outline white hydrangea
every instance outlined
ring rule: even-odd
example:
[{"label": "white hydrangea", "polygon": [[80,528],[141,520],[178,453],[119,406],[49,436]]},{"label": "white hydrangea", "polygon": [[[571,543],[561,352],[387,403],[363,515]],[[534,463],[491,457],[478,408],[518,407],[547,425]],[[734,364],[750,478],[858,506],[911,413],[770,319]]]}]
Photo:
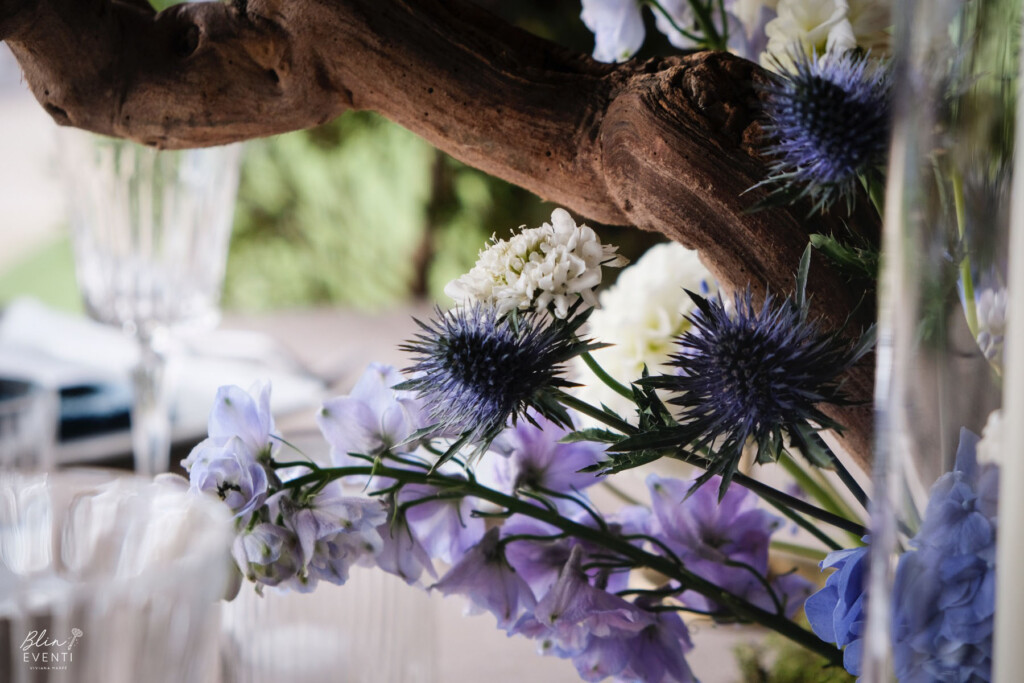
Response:
[{"label": "white hydrangea", "polygon": [[[703,295],[714,295],[717,291],[717,284],[710,273],[701,262],[696,252],[675,243],[666,243],[651,248],[631,267],[624,270],[616,283],[600,295],[600,308],[594,311],[588,321],[588,335],[596,341],[612,345],[592,352],[593,357],[613,378],[626,385],[639,378],[645,365],[654,373],[667,371],[666,363],[673,348],[673,339],[688,329],[689,324],[685,319],[695,308],[684,288]],[[582,398],[596,405],[605,404],[627,418],[632,404],[604,385],[577,359],[578,377],[586,385],[579,390]]]},{"label": "white hydrangea", "polygon": [[887,53],[890,35],[888,31],[892,22],[888,3],[882,0],[778,0],[776,8],[777,15],[764,28],[769,41],[760,59],[762,66],[774,70],[779,64],[784,68],[791,68],[793,52],[799,51],[805,54],[823,56],[828,53],[839,53],[856,48],[871,50],[875,55]]},{"label": "white hydrangea", "polygon": [[995,410],[989,414],[981,438],[976,447],[976,456],[978,464],[990,464],[1001,465],[1003,461],[1003,418],[1001,410]]},{"label": "white hydrangea", "polygon": [[577,225],[568,212],[559,208],[552,213],[551,221],[538,228],[525,229],[507,240],[495,240],[492,245],[480,253],[477,263],[470,272],[449,283],[444,290],[449,297],[461,303],[479,302],[494,303],[502,315],[515,309],[526,310],[545,310],[553,303],[555,317],[566,318],[569,308],[581,298],[587,306],[597,306],[595,290],[602,280],[602,266],[619,267],[627,263],[626,259],[616,254],[617,247],[602,244],[596,233],[586,225]]}]

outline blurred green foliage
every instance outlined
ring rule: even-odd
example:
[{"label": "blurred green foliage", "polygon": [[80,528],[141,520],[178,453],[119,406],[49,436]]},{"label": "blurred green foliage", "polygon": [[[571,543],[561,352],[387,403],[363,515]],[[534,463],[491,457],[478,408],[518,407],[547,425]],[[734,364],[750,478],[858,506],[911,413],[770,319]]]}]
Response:
[{"label": "blurred green foliage", "polygon": [[826,661],[817,655],[775,634],[768,634],[756,645],[750,644],[738,646],[735,651],[741,675],[741,680],[745,683],[853,683],[856,678],[840,667],[827,665]]},{"label": "blurred green foliage", "polygon": [[[394,306],[419,296],[444,302],[443,285],[469,269],[490,236],[504,237],[520,226],[534,227],[549,219],[553,207],[528,192],[458,163],[407,131],[369,112],[351,112],[320,128],[248,143],[241,182],[223,303],[227,308],[253,310],[320,305],[341,305],[370,309]],[[580,20],[578,3],[555,4],[533,0],[517,3],[477,0],[481,4],[523,28],[582,52],[592,49],[592,37]],[[590,223],[606,240],[620,244],[625,254],[634,256],[660,237],[625,230],[611,231]]]}]

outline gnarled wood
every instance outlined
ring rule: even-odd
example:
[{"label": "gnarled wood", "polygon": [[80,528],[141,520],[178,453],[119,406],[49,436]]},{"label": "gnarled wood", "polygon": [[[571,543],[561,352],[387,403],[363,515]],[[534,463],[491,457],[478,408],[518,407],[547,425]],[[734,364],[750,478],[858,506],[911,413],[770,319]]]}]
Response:
[{"label": "gnarled wood", "polygon": [[[707,264],[727,287],[788,292],[809,232],[841,232],[847,222],[877,241],[878,223],[868,212],[842,221],[826,216],[808,217],[807,205],[749,213],[763,191],[744,192],[764,178],[765,164],[758,152],[760,97],[755,86],[766,78],[758,66],[724,53],[707,53],[617,65],[604,65],[513,28],[464,0],[263,0],[179,5],[156,15],[140,0],[0,0],[0,35],[13,50],[37,99],[58,122],[167,148],[213,145],[313,126],[352,108],[374,110],[406,127],[457,158],[597,221],[655,230],[699,251]],[[856,311],[854,323],[871,321],[874,306],[864,292],[854,291],[825,263],[815,261],[811,286],[816,312],[836,327]],[[868,363],[851,373],[847,387],[865,406],[837,411],[834,417],[849,427],[846,445],[864,463],[870,454],[872,368]]]}]

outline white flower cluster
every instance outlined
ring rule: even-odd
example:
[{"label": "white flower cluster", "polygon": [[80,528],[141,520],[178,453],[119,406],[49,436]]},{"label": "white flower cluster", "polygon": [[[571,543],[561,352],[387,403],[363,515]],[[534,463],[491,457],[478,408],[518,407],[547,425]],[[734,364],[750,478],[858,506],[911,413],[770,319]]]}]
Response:
[{"label": "white flower cluster", "polygon": [[767,46],[760,59],[762,66],[773,69],[780,64],[784,69],[791,65],[794,52],[802,52],[807,55],[823,56],[829,53],[839,53],[858,48],[871,51],[876,55],[888,52],[890,36],[888,30],[892,24],[889,3],[882,0],[770,0],[775,5],[776,17],[767,23],[765,30],[768,40]]},{"label": "white flower cluster", "polygon": [[[889,0],[722,0],[730,50],[750,59],[759,59],[766,68],[790,68],[794,53],[823,56],[827,53],[838,53],[857,48],[870,51],[876,56],[888,53],[891,21]],[[633,56],[643,44],[645,37],[643,10],[644,3],[639,0],[582,0],[581,19],[594,34],[594,59],[607,62],[623,61]],[[693,30],[697,23],[690,4],[685,0],[659,0],[657,9],[652,10],[656,27],[676,47],[686,49],[694,46],[693,41],[677,29]],[[713,12],[713,19],[719,32],[723,30],[721,13]]]},{"label": "white flower cluster", "polygon": [[491,246],[481,252],[476,265],[466,274],[448,284],[443,291],[459,303],[486,302],[495,304],[502,315],[515,309],[526,310],[545,310],[553,303],[555,317],[566,318],[569,308],[581,298],[589,306],[598,305],[595,289],[602,281],[602,266],[619,267],[627,263],[626,259],[616,254],[616,246],[603,245],[592,228],[577,224],[565,209],[555,209],[550,221],[537,228],[523,230],[507,240],[495,240]]},{"label": "white flower cluster", "polygon": [[[695,308],[684,288],[705,296],[717,293],[717,284],[696,253],[676,243],[666,243],[651,248],[631,267],[623,271],[616,283],[601,294],[599,309],[594,311],[588,321],[588,332],[595,340],[611,345],[592,352],[594,359],[613,377],[625,385],[639,378],[645,365],[654,373],[670,370],[664,365],[673,349],[673,340],[688,329],[689,324],[685,319]],[[588,378],[587,386],[581,390],[585,399],[596,405],[604,404],[628,417],[632,404],[595,379]],[[579,360],[580,375],[586,372]]]},{"label": "white flower cluster", "polygon": [[995,410],[989,414],[981,438],[976,447],[976,455],[978,464],[989,464],[1002,465],[1005,459],[1003,455],[1004,433],[1004,422],[1001,410]]},{"label": "white flower cluster", "polygon": [[1006,327],[1006,313],[1008,301],[1007,291],[1005,287],[986,287],[975,292],[978,327],[977,342],[986,359],[1001,367]]}]

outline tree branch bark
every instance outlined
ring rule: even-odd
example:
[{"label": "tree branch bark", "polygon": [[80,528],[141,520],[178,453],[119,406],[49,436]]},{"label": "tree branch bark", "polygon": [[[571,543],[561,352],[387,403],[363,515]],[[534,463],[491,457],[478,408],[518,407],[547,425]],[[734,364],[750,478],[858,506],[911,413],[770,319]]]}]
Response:
[{"label": "tree branch bark", "polygon": [[[179,5],[157,15],[140,0],[0,0],[0,35],[13,50],[37,99],[57,122],[164,148],[207,146],[305,128],[328,121],[349,108],[374,110],[406,127],[457,158],[594,220],[658,231],[700,252],[704,261],[728,288],[790,292],[794,271],[811,232],[844,234],[850,224],[877,244],[878,220],[868,211],[849,217],[809,215],[807,204],[752,213],[748,209],[765,195],[762,190],[746,191],[765,177],[765,163],[759,153],[762,72],[758,66],[725,53],[706,53],[616,65],[602,64],[511,27],[465,0],[240,0],[231,5],[210,3]],[[874,319],[873,293],[854,291],[828,263],[815,260],[810,287],[816,312],[835,328],[852,319],[854,328]],[[872,367],[869,362],[851,372],[846,388],[863,405],[836,410],[834,417],[848,428],[845,446],[864,464],[870,457]]]}]

